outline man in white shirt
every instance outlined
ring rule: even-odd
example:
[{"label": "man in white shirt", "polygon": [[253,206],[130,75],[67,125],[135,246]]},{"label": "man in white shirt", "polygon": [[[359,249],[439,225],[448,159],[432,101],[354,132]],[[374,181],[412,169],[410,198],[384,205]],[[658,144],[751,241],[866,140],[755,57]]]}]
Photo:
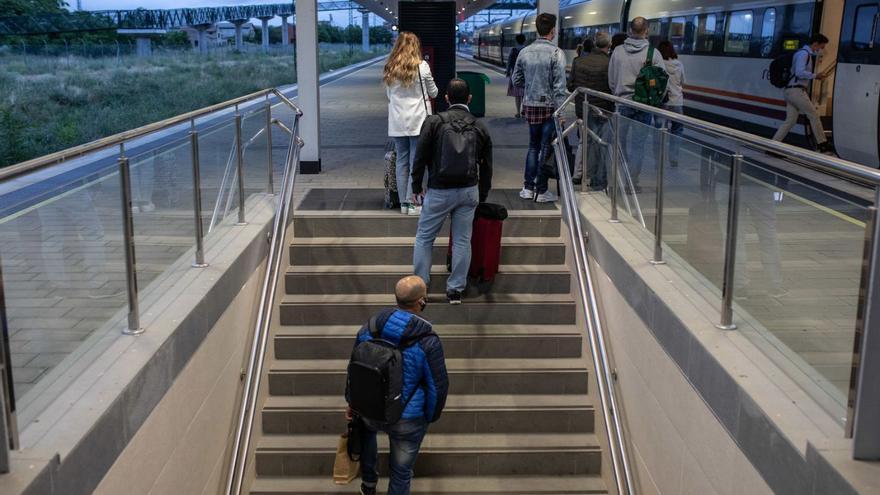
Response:
[{"label": "man in white shirt", "polygon": [[827,74],[815,74],[814,58],[820,54],[829,41],[827,37],[818,33],[812,36],[810,43],[794,54],[792,65],[792,78],[784,90],[784,98],[786,102],[786,119],[774,135],[773,140],[782,141],[796,124],[800,114],[805,114],[810,122],[813,135],[817,143],[819,151],[825,153],[833,152],[831,146],[827,141],[821,120],[810,98],[808,91],[809,84],[814,80],[823,80]]}]

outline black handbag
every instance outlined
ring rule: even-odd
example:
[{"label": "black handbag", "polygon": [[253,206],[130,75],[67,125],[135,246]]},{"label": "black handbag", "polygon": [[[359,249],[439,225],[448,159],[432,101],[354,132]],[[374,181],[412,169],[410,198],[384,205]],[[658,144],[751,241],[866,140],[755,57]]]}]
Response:
[{"label": "black handbag", "polygon": [[362,435],[362,431],[365,427],[359,416],[354,415],[347,425],[347,436],[348,440],[347,445],[347,451],[349,458],[353,461],[359,461],[363,450]]}]

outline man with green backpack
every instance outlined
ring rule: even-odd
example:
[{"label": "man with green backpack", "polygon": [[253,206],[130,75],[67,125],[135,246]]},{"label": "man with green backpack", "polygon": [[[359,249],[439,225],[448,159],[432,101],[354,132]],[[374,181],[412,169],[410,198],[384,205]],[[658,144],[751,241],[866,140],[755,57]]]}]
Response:
[{"label": "man with green backpack", "polygon": [[[650,45],[648,39],[649,22],[643,17],[636,17],[631,21],[629,37],[621,47],[613,51],[609,65],[609,85],[614,95],[662,109],[668,77],[665,71],[662,55]],[[643,166],[648,157],[656,155],[648,138],[653,115],[619,104],[617,108],[623,118],[621,132],[621,142],[624,147],[624,157],[628,166],[634,191],[640,193],[639,178]]]}]

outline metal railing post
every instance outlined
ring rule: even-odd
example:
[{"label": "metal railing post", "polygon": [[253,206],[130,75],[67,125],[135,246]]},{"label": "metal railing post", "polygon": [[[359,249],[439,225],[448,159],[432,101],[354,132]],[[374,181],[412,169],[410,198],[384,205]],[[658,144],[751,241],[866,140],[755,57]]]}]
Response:
[{"label": "metal railing post", "polygon": [[733,321],[732,302],[733,304],[736,255],[738,227],[739,201],[740,197],[739,184],[743,159],[743,154],[735,154],[732,158],[732,164],[730,174],[730,186],[727,221],[727,234],[724,258],[724,263],[722,289],[721,318],[717,328],[724,330],[733,330],[737,328]]},{"label": "metal railing post", "polygon": [[130,167],[129,160],[124,154],[124,145],[120,145],[120,155],[118,162],[121,190],[121,194],[123,229],[123,245],[125,253],[125,261],[128,304],[128,326],[122,333],[130,335],[138,335],[144,331],[140,326],[138,293],[135,250],[131,194]]},{"label": "metal railing post", "polygon": [[874,206],[869,208],[869,220],[866,226],[859,304],[853,354],[853,364],[848,405],[848,414],[846,427],[847,435],[853,437],[853,458],[859,460],[872,460],[880,457],[880,425],[876,421],[880,411],[880,395],[877,384],[880,374],[880,333],[870,328],[878,326],[877,320],[880,316],[880,221],[877,210],[880,199],[880,188],[875,188]]},{"label": "metal railing post", "polygon": [[609,221],[612,223],[619,223],[618,214],[618,206],[619,186],[618,182],[620,162],[621,160],[620,133],[621,117],[617,108],[612,116],[613,146],[612,155],[611,188],[610,192],[611,196],[611,217]]},{"label": "metal railing post", "polygon": [[195,127],[194,119],[191,123],[190,139],[191,141],[191,159],[193,182],[193,199],[195,227],[195,239],[196,243],[195,258],[194,262],[192,266],[198,268],[203,268],[208,266],[205,260],[204,253],[204,236],[202,218],[202,206],[200,172],[200,154],[198,136],[198,132]]},{"label": "metal railing post", "polygon": [[272,129],[272,107],[267,94],[267,99],[265,104],[266,118],[267,150],[267,158],[268,174],[267,191],[269,195],[274,194],[274,181],[273,152]]},{"label": "metal railing post", "polygon": [[242,117],[236,104],[235,111],[235,137],[236,159],[238,182],[238,191],[239,201],[238,220],[237,225],[246,225],[245,212],[245,191],[244,186],[243,163],[242,134]]},{"label": "metal railing post", "polygon": [[660,151],[657,169],[656,188],[656,197],[654,231],[655,237],[653,259],[649,262],[654,265],[661,265],[667,263],[663,260],[662,241],[663,215],[664,191],[664,170],[668,161],[669,132],[665,126],[660,131]]},{"label": "metal railing post", "polygon": [[4,284],[2,268],[2,260],[0,260],[0,417],[0,442],[0,473],[8,473],[10,469],[10,451],[19,449],[19,443],[17,419],[17,410],[15,401],[13,373],[9,343],[9,330],[8,326]]},{"label": "metal railing post", "polygon": [[590,113],[589,103],[586,95],[584,95],[584,100],[582,106],[582,113],[583,117],[582,121],[581,138],[581,157],[580,157],[582,166],[581,173],[581,192],[585,192],[587,188],[587,179],[589,178],[592,186],[592,178],[593,177],[588,177],[588,160],[589,132],[589,111]]}]

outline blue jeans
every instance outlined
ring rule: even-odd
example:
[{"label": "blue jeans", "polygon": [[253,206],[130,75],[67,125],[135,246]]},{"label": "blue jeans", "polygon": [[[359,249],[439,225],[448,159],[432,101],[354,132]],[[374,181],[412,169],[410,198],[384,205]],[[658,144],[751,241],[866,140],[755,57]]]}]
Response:
[{"label": "blue jeans", "polygon": [[524,189],[534,190],[539,194],[546,192],[548,188],[548,177],[545,176],[540,165],[543,161],[550,149],[550,144],[555,133],[555,124],[552,118],[540,124],[529,124],[529,146],[527,154],[526,165],[524,177]]},{"label": "blue jeans", "polygon": [[412,189],[412,168],[414,163],[416,148],[419,136],[405,136],[401,137],[394,137],[396,156],[396,177],[398,188],[399,199],[402,205],[412,203],[413,192]]},{"label": "blue jeans", "polygon": [[654,129],[650,128],[652,124],[652,115],[626,106],[621,105],[617,107],[622,119],[629,119],[638,123],[638,124],[622,120],[620,142],[624,149],[624,154],[633,184],[637,186],[643,166],[643,162],[653,155],[651,143]]},{"label": "blue jeans", "polygon": [[414,273],[429,284],[432,261],[433,244],[446,218],[451,215],[451,226],[453,247],[452,252],[452,271],[447,282],[447,292],[462,292],[466,288],[468,271],[471,258],[471,239],[475,209],[479,202],[479,194],[477,186],[464,188],[444,189],[428,189],[419,219],[413,257]]},{"label": "blue jeans", "polygon": [[413,468],[423,439],[427,431],[427,422],[423,419],[416,419],[408,420],[404,419],[393,425],[377,425],[365,419],[362,436],[363,446],[360,460],[362,484],[374,488],[378,482],[378,462],[377,431],[383,431],[389,435],[390,445],[390,481],[387,495],[410,495],[410,486],[413,475]]}]

